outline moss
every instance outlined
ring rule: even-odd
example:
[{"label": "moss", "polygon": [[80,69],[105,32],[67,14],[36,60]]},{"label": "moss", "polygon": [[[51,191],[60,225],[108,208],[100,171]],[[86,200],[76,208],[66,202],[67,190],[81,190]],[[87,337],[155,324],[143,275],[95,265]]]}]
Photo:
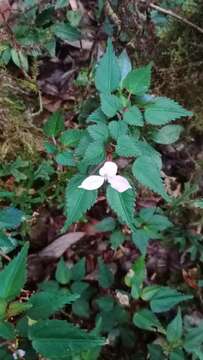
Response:
[{"label": "moss", "polygon": [[43,138],[41,130],[34,125],[31,115],[36,96],[34,96],[34,100],[30,88],[27,92],[23,83],[23,85],[4,69],[0,69],[0,74],[0,126],[1,130],[0,137],[0,161],[10,160],[16,158],[17,155],[21,155],[24,158],[31,157],[35,157],[36,152],[42,150]]}]

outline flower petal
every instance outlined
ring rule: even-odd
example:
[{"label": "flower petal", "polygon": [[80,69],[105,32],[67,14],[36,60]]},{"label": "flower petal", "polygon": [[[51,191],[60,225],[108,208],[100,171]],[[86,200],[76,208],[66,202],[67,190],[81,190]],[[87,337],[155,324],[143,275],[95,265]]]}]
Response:
[{"label": "flower petal", "polygon": [[131,188],[132,188],[127,179],[119,175],[115,176],[114,176],[110,178],[108,178],[108,182],[111,184],[112,188],[113,188],[119,192],[121,192],[121,193]]},{"label": "flower petal", "polygon": [[103,185],[104,181],[104,177],[96,175],[93,175],[88,177],[81,183],[82,184],[78,187],[86,190],[93,190],[97,189]]},{"label": "flower petal", "polygon": [[110,176],[111,177],[116,175],[118,167],[116,163],[109,161],[108,161],[104,163],[103,167],[101,167],[100,171],[99,169],[99,174],[102,176],[108,176],[106,177]]}]

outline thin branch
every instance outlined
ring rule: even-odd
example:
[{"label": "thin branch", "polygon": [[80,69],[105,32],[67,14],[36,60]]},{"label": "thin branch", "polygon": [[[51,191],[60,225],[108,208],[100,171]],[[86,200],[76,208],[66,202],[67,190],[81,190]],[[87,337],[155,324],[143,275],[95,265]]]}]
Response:
[{"label": "thin branch", "polygon": [[149,5],[151,8],[156,10],[165,14],[173,17],[189,26],[195,29],[202,34],[203,34],[203,28],[202,28],[195,24],[183,17],[177,14],[170,10],[165,9],[159,6],[152,3],[149,4]]}]

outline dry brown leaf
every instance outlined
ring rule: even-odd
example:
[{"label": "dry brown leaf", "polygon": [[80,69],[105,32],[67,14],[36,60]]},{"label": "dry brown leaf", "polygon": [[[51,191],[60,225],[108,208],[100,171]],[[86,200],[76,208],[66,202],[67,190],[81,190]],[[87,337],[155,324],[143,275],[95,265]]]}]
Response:
[{"label": "dry brown leaf", "polygon": [[57,258],[61,257],[66,250],[71,246],[81,239],[85,234],[84,232],[70,232],[72,233],[68,233],[60,237],[55,240],[41,251],[38,254],[39,256],[44,257],[50,257]]}]

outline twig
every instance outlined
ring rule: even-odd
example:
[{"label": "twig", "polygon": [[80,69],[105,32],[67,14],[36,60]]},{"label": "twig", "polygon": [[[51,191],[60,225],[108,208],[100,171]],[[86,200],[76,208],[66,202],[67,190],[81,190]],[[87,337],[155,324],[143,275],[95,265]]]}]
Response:
[{"label": "twig", "polygon": [[39,110],[36,112],[31,114],[32,118],[33,117],[40,115],[43,110],[43,106],[42,95],[40,90],[38,90],[39,107]]},{"label": "twig", "polygon": [[183,17],[177,14],[170,10],[166,9],[163,8],[159,6],[152,3],[149,4],[149,5],[151,8],[163,13],[167,15],[171,16],[184,23],[200,32],[202,35],[203,33],[203,28],[202,28],[195,24]]},{"label": "twig", "polygon": [[11,259],[8,255],[4,254],[1,250],[0,252],[0,256],[7,260],[7,261],[11,261]]}]

